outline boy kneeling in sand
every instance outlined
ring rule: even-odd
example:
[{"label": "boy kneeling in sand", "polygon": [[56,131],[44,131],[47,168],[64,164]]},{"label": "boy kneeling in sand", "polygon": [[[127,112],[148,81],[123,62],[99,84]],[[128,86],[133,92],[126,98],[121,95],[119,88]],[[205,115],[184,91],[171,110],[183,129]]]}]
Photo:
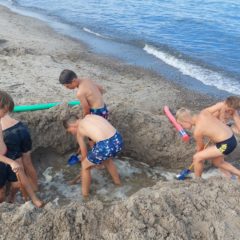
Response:
[{"label": "boy kneeling in sand", "polygon": [[239,112],[238,112],[240,109],[240,97],[234,96],[229,96],[225,101],[219,102],[214,105],[204,109],[208,111],[213,115],[223,122],[227,124],[229,124],[229,120],[233,120],[235,124],[231,124],[230,122],[231,127],[234,132],[234,133],[239,134],[240,132],[240,119]]},{"label": "boy kneeling in sand", "polygon": [[[199,114],[193,115],[188,109],[182,108],[177,111],[176,116],[176,120],[184,127],[182,128],[190,129],[194,126],[194,130],[193,134],[196,141],[196,145],[197,153],[193,156],[194,170],[196,177],[201,177],[203,170],[205,160],[212,159],[212,163],[217,167],[233,174],[240,177],[240,171],[232,165],[224,161],[224,155],[230,154],[234,150],[237,145],[237,142],[230,127],[229,127],[223,123],[218,119],[212,115],[209,111],[205,110],[201,111]],[[215,145],[210,146],[204,149],[204,145],[203,138],[205,137],[209,138]]]},{"label": "boy kneeling in sand", "polygon": [[[83,119],[79,119],[75,116],[71,116],[67,119],[62,122],[67,131],[68,132],[76,136],[81,152],[81,161],[82,193],[83,197],[88,197],[90,188],[91,178],[91,173],[90,171],[92,167],[103,163],[110,174],[113,180],[116,185],[121,185],[121,183],[117,169],[112,159],[116,154],[122,150],[123,145],[123,141],[121,136],[118,132],[107,120],[102,117],[95,115],[86,115]],[[92,139],[95,143],[92,149],[88,153],[84,138],[86,137]]]},{"label": "boy kneeling in sand", "polygon": [[[37,207],[41,207],[43,206],[43,202],[42,201],[38,199],[31,186],[26,175],[25,174],[23,169],[20,163],[21,159],[22,158],[19,158],[15,160],[13,160],[3,155],[7,155],[9,150],[8,150],[4,142],[3,137],[1,122],[0,120],[0,203],[4,201],[5,199],[5,186],[7,182],[7,181],[11,182],[11,185],[15,188],[19,187],[19,184],[25,189],[27,194],[29,195],[32,200],[33,204]],[[0,91],[0,119],[6,115],[9,112],[13,111],[14,105],[13,99],[12,99],[10,95],[3,91]],[[22,182],[18,183],[18,181],[19,180]]]}]

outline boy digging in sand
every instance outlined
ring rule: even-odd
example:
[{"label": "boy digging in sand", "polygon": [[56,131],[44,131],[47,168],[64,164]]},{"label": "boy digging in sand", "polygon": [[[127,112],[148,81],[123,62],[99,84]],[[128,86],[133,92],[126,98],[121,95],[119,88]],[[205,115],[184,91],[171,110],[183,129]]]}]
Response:
[{"label": "boy digging in sand", "polygon": [[[193,134],[196,141],[196,145],[197,153],[193,157],[194,171],[196,177],[201,177],[203,171],[204,161],[207,160],[212,159],[212,163],[217,167],[233,174],[240,177],[240,171],[229,163],[224,161],[224,155],[228,155],[234,150],[237,145],[237,142],[230,127],[229,127],[223,123],[206,110],[201,111],[199,114],[193,115],[191,113],[188,109],[182,108],[177,111],[176,115],[176,119],[185,129],[190,129],[194,126],[194,130]],[[209,138],[215,145],[208,147],[204,149],[204,145],[203,138],[205,137]]]},{"label": "boy digging in sand", "polygon": [[[77,97],[80,101],[82,106],[83,113],[83,117],[84,117],[88,114],[93,114],[101,116],[106,119],[108,119],[109,112],[105,103],[104,104],[103,96],[102,96],[105,91],[102,87],[91,80],[90,79],[80,78],[76,75],[76,73],[71,70],[66,69],[61,72],[59,79],[59,82],[69,89],[76,89],[77,87]],[[69,182],[69,184],[74,184],[80,181],[81,176],[79,175]],[[89,144],[91,147],[95,144],[94,143],[91,139],[87,139],[89,140]],[[98,169],[103,169],[104,167],[105,166],[99,165],[95,167]]]},{"label": "boy digging in sand", "polygon": [[103,117],[107,119],[108,117],[108,110],[105,103],[104,104],[102,93],[103,95],[104,91],[102,87],[91,80],[89,79],[78,78],[76,74],[71,70],[64,69],[61,73],[59,78],[59,82],[69,89],[73,89],[77,88],[77,97],[80,101],[83,109],[83,117],[84,117],[88,114],[95,114]]},{"label": "boy digging in sand", "polygon": [[[25,174],[23,169],[20,164],[21,158],[19,158],[15,160],[13,160],[3,155],[8,155],[9,151],[8,149],[7,149],[3,139],[2,127],[0,121],[0,202],[3,202],[5,199],[5,186],[7,181],[11,182],[11,183],[15,188],[19,186],[25,189],[27,194],[29,195],[34,205],[39,208],[39,207],[43,207],[43,205],[44,205],[42,201],[38,199],[29,183],[27,176]],[[6,115],[7,113],[12,111],[14,107],[14,103],[13,100],[10,95],[3,91],[0,91],[0,119]],[[20,181],[20,183],[18,183],[18,178]]]},{"label": "boy digging in sand", "polygon": [[[103,163],[106,168],[112,177],[113,180],[116,185],[121,185],[121,183],[117,169],[112,159],[116,154],[122,150],[123,145],[123,141],[121,136],[115,128],[105,119],[99,116],[95,115],[87,115],[82,119],[72,116],[64,121],[63,124],[67,131],[72,134],[76,135],[81,151],[82,158],[81,162],[82,168],[81,167],[82,187],[82,194],[84,198],[88,197],[89,193],[90,186],[91,180],[91,173],[90,171],[92,167]],[[95,143],[92,149],[88,153],[84,138],[86,137],[91,138]]]}]

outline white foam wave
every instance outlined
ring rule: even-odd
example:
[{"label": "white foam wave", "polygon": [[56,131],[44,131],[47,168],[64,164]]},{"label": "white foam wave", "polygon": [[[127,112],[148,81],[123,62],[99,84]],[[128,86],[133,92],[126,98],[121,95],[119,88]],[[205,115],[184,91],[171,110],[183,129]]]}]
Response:
[{"label": "white foam wave", "polygon": [[181,59],[177,59],[176,57],[165,52],[163,52],[150,45],[146,44],[143,49],[149,54],[153,55],[169,65],[174,67],[178,69],[182,74],[187,75],[198,80],[207,85],[214,86],[221,90],[224,90],[235,94],[239,94],[239,91],[240,85],[236,80],[229,78],[225,77],[222,75],[218,73],[213,71],[191,63],[186,62],[186,61]]},{"label": "white foam wave", "polygon": [[103,38],[107,38],[107,39],[110,37],[104,36],[102,35],[89,29],[84,27],[83,29],[84,31],[92,34],[99,37]]}]

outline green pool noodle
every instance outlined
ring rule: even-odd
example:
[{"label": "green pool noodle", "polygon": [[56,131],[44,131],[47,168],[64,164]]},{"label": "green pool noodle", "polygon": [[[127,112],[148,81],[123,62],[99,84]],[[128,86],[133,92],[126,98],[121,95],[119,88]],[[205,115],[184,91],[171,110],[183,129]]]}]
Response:
[{"label": "green pool noodle", "polygon": [[[48,109],[58,105],[62,103],[60,102],[55,102],[51,103],[45,103],[29,105],[23,105],[15,106],[13,112],[21,112],[32,111]],[[69,101],[68,104],[70,106],[79,105],[80,103],[80,101],[76,100],[72,101]]]}]

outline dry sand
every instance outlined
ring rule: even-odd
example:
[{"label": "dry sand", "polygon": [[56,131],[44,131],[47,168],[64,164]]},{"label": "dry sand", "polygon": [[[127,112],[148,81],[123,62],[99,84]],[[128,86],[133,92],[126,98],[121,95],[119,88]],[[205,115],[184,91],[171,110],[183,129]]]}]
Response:
[{"label": "dry sand", "polygon": [[[124,137],[125,147],[123,154],[153,166],[158,164],[167,168],[182,168],[189,164],[194,150],[193,144],[186,145],[182,143],[180,139],[164,115],[162,110],[164,105],[168,105],[174,109],[184,106],[197,110],[214,102],[210,97],[186,90],[165,80],[152,72],[137,68],[109,59],[95,55],[87,50],[83,44],[56,33],[44,23],[32,18],[21,16],[11,12],[4,7],[0,7],[0,87],[10,93],[17,104],[52,102],[59,101],[64,102],[75,98],[75,92],[67,90],[58,83],[58,78],[61,71],[66,68],[74,70],[79,76],[90,78],[103,85],[106,90],[105,99],[111,110],[111,122],[117,127]],[[235,182],[228,182],[224,179],[218,178],[213,178],[207,181],[165,182],[159,181],[153,188],[145,188],[135,194],[128,199],[107,204],[95,200],[84,204],[80,202],[58,207],[50,203],[43,209],[38,210],[27,204],[21,206],[11,205],[5,203],[0,205],[0,239],[132,239],[238,239],[240,223],[239,212],[239,201],[240,197],[239,184]],[[31,131],[35,153],[41,148],[47,151],[54,150],[61,154],[65,153],[74,148],[75,144],[72,138],[66,135],[61,123],[62,118],[71,112],[80,112],[80,107],[69,108],[63,105],[46,111],[16,114],[14,116],[28,123]],[[238,152],[231,158],[237,158]]]}]

